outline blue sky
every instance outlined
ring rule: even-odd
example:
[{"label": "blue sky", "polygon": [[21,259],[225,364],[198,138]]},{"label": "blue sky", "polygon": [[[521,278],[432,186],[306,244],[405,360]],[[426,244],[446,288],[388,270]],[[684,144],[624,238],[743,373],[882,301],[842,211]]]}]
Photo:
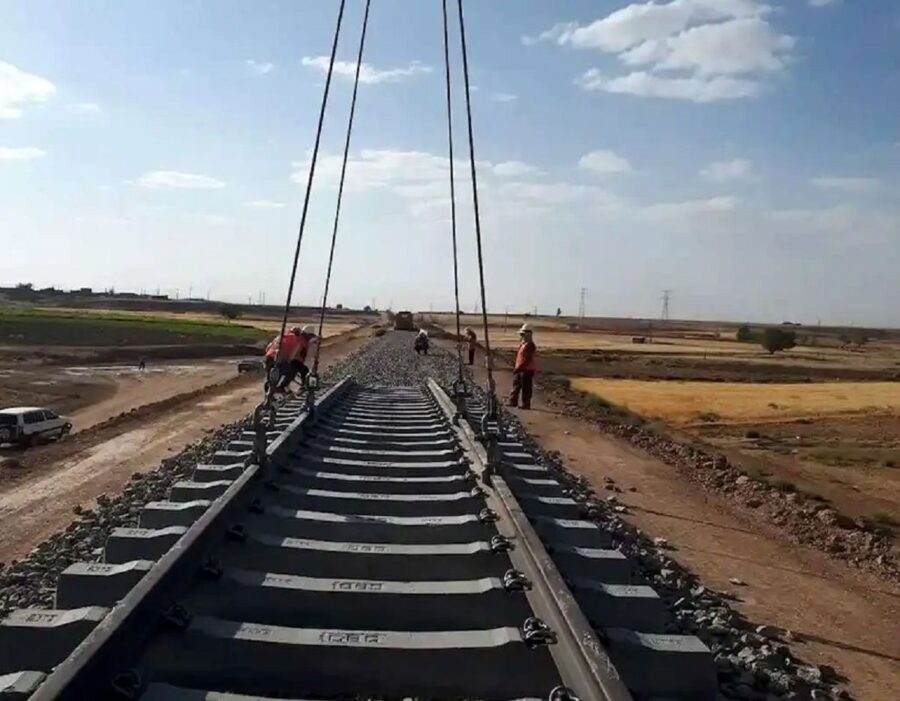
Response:
[{"label": "blue sky", "polygon": [[[663,288],[674,289],[672,312],[678,317],[900,325],[900,5],[894,0],[710,0],[602,1],[467,0],[466,7],[490,309],[577,312],[579,288],[588,287],[588,313],[619,316],[658,316]],[[270,303],[284,297],[330,42],[339,3],[323,0],[269,2],[0,1],[0,282],[178,291],[238,301],[264,293]],[[374,0],[331,298],[347,305],[450,308],[452,289],[440,10],[438,0]],[[349,0],[313,199],[300,265],[299,302],[316,302],[321,294],[363,1]],[[463,116],[456,110],[463,304],[472,310],[478,298]],[[453,32],[454,70],[459,78],[458,37]]]}]

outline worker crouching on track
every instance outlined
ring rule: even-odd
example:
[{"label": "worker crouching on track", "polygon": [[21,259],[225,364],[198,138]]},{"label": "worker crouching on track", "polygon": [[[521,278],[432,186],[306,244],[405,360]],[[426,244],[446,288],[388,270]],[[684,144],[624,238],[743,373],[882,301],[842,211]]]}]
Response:
[{"label": "worker crouching on track", "polygon": [[414,342],[414,348],[418,356],[419,355],[423,354],[427,355],[429,348],[429,340],[427,331],[424,330],[420,330]]},{"label": "worker crouching on track", "polygon": [[477,348],[477,337],[473,329],[469,328],[465,328],[465,337],[468,353],[468,365],[470,366],[474,365],[474,361]]},{"label": "worker crouching on track", "polygon": [[521,408],[530,410],[533,391],[534,376],[537,368],[536,359],[536,346],[533,340],[532,328],[527,324],[523,324],[519,332],[520,340],[515,362],[512,391],[509,397],[509,406],[514,407],[519,406],[519,399],[521,393]]},{"label": "worker crouching on track", "polygon": [[311,342],[317,337],[313,325],[307,325],[302,328],[294,327],[282,337],[280,345],[277,337],[267,346],[265,365],[267,374],[266,391],[272,379],[272,368],[276,366],[277,360],[277,373],[275,381],[275,392],[285,392],[298,373],[301,377],[301,383],[305,386],[309,370],[305,362]]}]

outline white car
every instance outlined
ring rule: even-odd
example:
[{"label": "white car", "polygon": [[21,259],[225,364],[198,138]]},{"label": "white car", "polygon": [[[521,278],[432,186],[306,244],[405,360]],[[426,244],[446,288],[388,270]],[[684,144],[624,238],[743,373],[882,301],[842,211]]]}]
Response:
[{"label": "white car", "polygon": [[0,410],[0,444],[7,443],[14,443],[27,446],[33,445],[41,440],[58,439],[68,434],[72,427],[71,422],[48,409],[36,407],[14,407]]}]

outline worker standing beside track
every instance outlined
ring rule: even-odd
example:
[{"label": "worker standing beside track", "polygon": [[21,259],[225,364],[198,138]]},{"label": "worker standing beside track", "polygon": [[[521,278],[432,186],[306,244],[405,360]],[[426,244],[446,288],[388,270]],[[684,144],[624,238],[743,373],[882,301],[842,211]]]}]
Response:
[{"label": "worker standing beside track", "polygon": [[536,359],[536,346],[533,340],[532,328],[527,324],[523,324],[519,332],[520,340],[515,362],[512,391],[509,397],[509,406],[514,407],[519,406],[519,398],[521,393],[521,405],[523,409],[531,409],[534,376],[537,368]]},{"label": "worker standing beside track", "polygon": [[468,352],[468,365],[471,366],[474,364],[474,360],[477,348],[477,337],[473,329],[466,327],[465,332],[466,341]]}]

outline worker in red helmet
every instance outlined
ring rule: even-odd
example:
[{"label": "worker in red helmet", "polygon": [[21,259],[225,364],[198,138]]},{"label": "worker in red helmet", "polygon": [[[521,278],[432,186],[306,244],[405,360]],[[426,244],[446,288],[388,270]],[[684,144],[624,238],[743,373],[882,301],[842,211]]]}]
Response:
[{"label": "worker in red helmet", "polygon": [[[276,367],[275,388],[277,392],[284,392],[299,372],[304,385],[309,371],[305,363],[311,341],[317,336],[312,325],[306,325],[303,327],[295,326],[280,339],[276,337],[266,348],[266,366],[267,378],[271,378],[272,367]],[[266,390],[271,380],[267,379]]]},{"label": "worker in red helmet", "polygon": [[513,385],[509,400],[509,406],[518,407],[521,394],[521,408],[530,410],[533,391],[534,376],[537,370],[536,355],[536,346],[533,340],[533,330],[527,322],[519,329],[520,343],[517,351],[514,369]]}]

